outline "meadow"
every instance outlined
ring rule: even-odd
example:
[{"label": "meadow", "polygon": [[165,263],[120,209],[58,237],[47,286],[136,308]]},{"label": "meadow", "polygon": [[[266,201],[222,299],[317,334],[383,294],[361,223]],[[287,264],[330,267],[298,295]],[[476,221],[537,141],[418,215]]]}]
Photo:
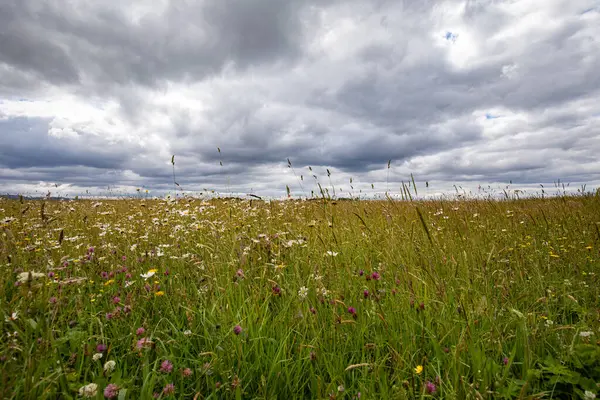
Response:
[{"label": "meadow", "polygon": [[600,197],[590,195],[498,201],[487,200],[371,201],[321,199],[277,201],[229,199],[140,199],[60,201],[0,199],[0,397],[4,399],[154,399],[406,399],[593,399],[600,390],[600,290]]}]

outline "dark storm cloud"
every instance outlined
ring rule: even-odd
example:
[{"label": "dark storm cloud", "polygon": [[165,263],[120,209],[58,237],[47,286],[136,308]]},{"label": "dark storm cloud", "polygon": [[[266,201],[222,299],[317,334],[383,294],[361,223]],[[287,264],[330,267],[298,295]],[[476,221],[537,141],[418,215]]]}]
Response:
[{"label": "dark storm cloud", "polygon": [[122,167],[128,156],[130,150],[116,144],[108,144],[101,138],[88,138],[85,142],[77,137],[60,138],[48,136],[49,121],[45,119],[21,118],[13,118],[5,120],[0,119],[0,166],[16,169],[39,167],[67,166],[71,167],[84,166],[102,169],[117,169]]}]

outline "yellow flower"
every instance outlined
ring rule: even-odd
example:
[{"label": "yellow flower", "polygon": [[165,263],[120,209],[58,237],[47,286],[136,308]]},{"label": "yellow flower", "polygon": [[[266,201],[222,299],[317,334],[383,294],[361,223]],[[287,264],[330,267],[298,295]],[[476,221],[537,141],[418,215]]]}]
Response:
[{"label": "yellow flower", "polygon": [[146,273],[151,274],[149,273],[154,273],[158,272],[158,269],[151,269]]},{"label": "yellow flower", "polygon": [[423,366],[422,365],[418,365],[414,370],[417,375],[421,374],[423,370]]},{"label": "yellow flower", "polygon": [[155,296],[164,296],[164,292],[163,291],[159,291],[155,293]]},{"label": "yellow flower", "polygon": [[104,286],[107,286],[115,282],[114,281],[113,279],[112,279],[104,283]]}]

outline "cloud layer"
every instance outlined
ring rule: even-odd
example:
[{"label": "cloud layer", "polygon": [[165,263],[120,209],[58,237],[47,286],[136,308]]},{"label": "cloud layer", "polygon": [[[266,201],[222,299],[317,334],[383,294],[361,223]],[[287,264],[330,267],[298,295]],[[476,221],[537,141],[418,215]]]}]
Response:
[{"label": "cloud layer", "polygon": [[[209,0],[198,2],[175,0],[122,2],[9,0],[0,3],[0,191],[14,193],[53,190],[71,194],[89,191],[99,194],[111,186],[126,194],[141,186],[159,194],[173,188],[172,154],[176,154],[175,178],[184,190],[282,195],[287,184],[295,195],[309,195],[319,182],[345,191],[396,191],[412,172],[419,182],[429,182],[432,192],[444,192],[456,184],[466,186],[513,184],[531,188],[556,181],[599,185],[600,171],[600,7],[590,0],[347,1]],[[287,168],[288,157],[295,169]]]}]

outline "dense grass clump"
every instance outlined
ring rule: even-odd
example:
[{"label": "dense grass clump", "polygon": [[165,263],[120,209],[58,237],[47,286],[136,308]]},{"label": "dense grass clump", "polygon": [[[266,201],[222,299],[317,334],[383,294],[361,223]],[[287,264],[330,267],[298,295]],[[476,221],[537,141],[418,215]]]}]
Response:
[{"label": "dense grass clump", "polygon": [[8,399],[34,398],[117,398],[272,399],[276,398],[387,399],[594,398],[600,382],[599,310],[600,202],[596,196],[506,201],[310,201],[206,200],[0,201],[0,314],[0,397]]}]

